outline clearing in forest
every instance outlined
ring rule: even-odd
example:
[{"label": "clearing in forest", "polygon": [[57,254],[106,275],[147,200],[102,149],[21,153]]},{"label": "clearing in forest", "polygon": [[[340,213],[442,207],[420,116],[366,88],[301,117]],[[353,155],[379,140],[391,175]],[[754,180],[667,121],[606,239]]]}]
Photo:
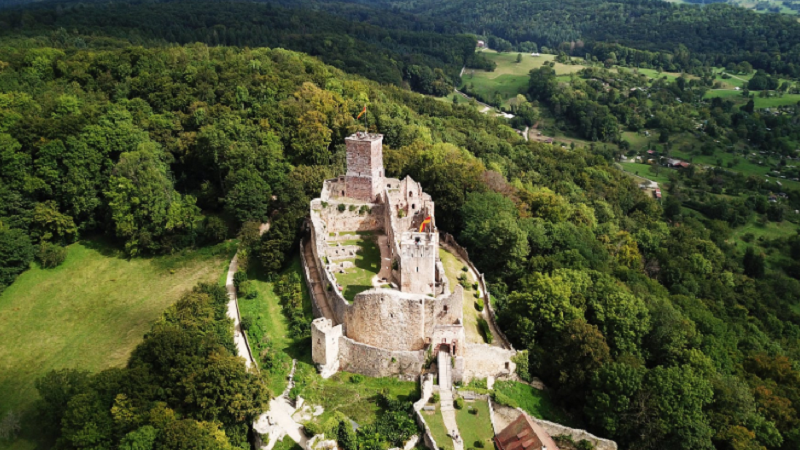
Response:
[{"label": "clearing in forest", "polygon": [[218,282],[224,274],[235,250],[235,244],[226,244],[155,258],[126,258],[120,251],[101,240],[86,240],[69,246],[66,261],[55,269],[43,269],[35,266],[25,272],[0,295],[0,417],[12,410],[23,415],[22,438],[12,443],[3,442],[0,447],[19,449],[35,448],[34,442],[24,438],[36,434],[33,425],[24,419],[38,396],[34,382],[48,371],[63,368],[72,368],[94,372],[125,365],[132,350],[163,312],[185,292],[200,282]]}]

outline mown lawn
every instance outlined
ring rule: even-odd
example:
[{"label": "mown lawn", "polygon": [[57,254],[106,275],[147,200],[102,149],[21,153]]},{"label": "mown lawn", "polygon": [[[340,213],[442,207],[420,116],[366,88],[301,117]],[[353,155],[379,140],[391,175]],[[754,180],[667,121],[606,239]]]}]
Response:
[{"label": "mown lawn", "polygon": [[22,438],[12,443],[0,442],[0,448],[15,449],[33,449],[38,434],[29,414],[38,395],[33,382],[48,371],[61,368],[73,368],[94,372],[125,365],[130,353],[166,308],[199,282],[217,282],[226,269],[236,247],[231,243],[162,257],[128,259],[119,251],[101,239],[83,241],[69,246],[66,262],[54,269],[42,269],[36,266],[25,272],[0,295],[0,413],[3,417],[10,409],[23,415]]},{"label": "mown lawn", "polygon": [[282,310],[279,297],[274,291],[274,282],[282,275],[296,274],[301,282],[304,314],[307,318],[312,319],[311,298],[304,280],[299,255],[295,255],[290,264],[281,274],[272,277],[266,276],[257,266],[248,270],[248,277],[259,293],[255,299],[239,299],[240,314],[244,317],[249,317],[252,322],[251,328],[247,332],[252,351],[261,369],[269,373],[267,380],[271,389],[275,395],[279,395],[286,387],[288,374],[291,368],[291,358],[305,359],[310,362],[310,343],[306,340],[296,340],[290,334],[288,321]]},{"label": "mown lawn", "polygon": [[[436,403],[436,412],[422,412],[423,418],[430,429],[433,437],[440,449],[450,450],[454,449],[452,440],[448,435],[447,429],[443,421],[439,403]],[[488,420],[488,415],[484,418]]]},{"label": "mown lawn", "polygon": [[553,402],[548,393],[523,383],[511,381],[497,381],[494,386],[494,390],[504,394],[516,402],[519,407],[535,417],[569,426],[574,426],[579,425],[572,420]]},{"label": "mown lawn", "polygon": [[[457,423],[459,428],[459,432],[462,437],[465,448],[492,448],[492,441],[494,434],[489,416],[489,410],[487,401],[483,400],[477,400],[473,402],[464,402],[464,408],[455,410]],[[467,410],[471,407],[477,410],[478,414],[472,414]],[[474,444],[479,440],[485,445],[480,447]]]}]

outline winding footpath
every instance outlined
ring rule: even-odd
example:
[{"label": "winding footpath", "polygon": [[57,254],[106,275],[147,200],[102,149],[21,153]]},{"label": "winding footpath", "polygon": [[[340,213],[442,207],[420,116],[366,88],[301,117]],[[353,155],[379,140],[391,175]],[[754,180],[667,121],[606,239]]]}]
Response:
[{"label": "winding footpath", "polygon": [[[305,448],[307,440],[303,432],[303,426],[295,421],[292,417],[295,411],[289,396],[289,391],[295,386],[293,381],[297,360],[293,360],[288,384],[282,395],[272,399],[269,403],[269,411],[261,414],[254,424],[253,429],[261,435],[269,435],[269,441],[260,447],[264,450],[271,450],[278,441],[288,436],[303,448]],[[238,305],[238,300],[233,279],[238,269],[238,251],[230,263],[226,280],[226,287],[229,298],[227,315],[234,321],[234,341],[239,355],[245,359],[245,364],[248,369],[254,368],[258,370],[257,364],[252,354],[246,335],[241,328],[241,316]],[[267,222],[260,226],[259,233],[263,235],[271,227]]]}]

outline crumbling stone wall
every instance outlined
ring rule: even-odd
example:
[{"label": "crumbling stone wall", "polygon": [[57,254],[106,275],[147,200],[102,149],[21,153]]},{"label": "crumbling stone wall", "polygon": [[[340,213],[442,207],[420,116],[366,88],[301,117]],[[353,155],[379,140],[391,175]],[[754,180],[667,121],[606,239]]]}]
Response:
[{"label": "crumbling stone wall", "polygon": [[465,367],[464,380],[467,382],[474,378],[481,379],[491,376],[496,378],[513,377],[517,366],[510,360],[517,352],[486,344],[482,344],[466,343],[464,355],[466,363]]},{"label": "crumbling stone wall", "polygon": [[356,341],[390,350],[421,350],[425,345],[425,317],[432,315],[435,299],[413,298],[403,296],[400,292],[382,289],[363,292],[357,295],[345,316],[345,324],[348,336]]},{"label": "crumbling stone wall", "polygon": [[425,359],[424,351],[393,351],[357,342],[347,337],[341,337],[339,341],[339,370],[357,373],[373,377],[384,377],[395,376],[413,382],[422,370]]},{"label": "crumbling stone wall", "polygon": [[[384,205],[380,204],[364,203],[342,203],[346,206],[344,211],[338,211],[339,202],[326,202],[327,206],[323,206],[322,202],[320,202],[318,208],[312,211],[312,215],[315,211],[325,223],[327,233],[335,233],[343,231],[381,231],[384,227]],[[360,212],[362,206],[366,206],[370,212]],[[352,212],[350,209],[351,205],[356,208]]]}]

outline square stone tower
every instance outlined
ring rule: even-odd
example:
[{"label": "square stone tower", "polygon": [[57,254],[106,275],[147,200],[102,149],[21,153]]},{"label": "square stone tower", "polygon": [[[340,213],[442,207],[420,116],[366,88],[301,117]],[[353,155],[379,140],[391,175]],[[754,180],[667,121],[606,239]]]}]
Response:
[{"label": "square stone tower", "polygon": [[345,178],[345,197],[360,200],[366,202],[377,202],[382,188],[384,176],[382,153],[382,143],[383,135],[358,132],[346,138],[346,150],[347,170]]}]

